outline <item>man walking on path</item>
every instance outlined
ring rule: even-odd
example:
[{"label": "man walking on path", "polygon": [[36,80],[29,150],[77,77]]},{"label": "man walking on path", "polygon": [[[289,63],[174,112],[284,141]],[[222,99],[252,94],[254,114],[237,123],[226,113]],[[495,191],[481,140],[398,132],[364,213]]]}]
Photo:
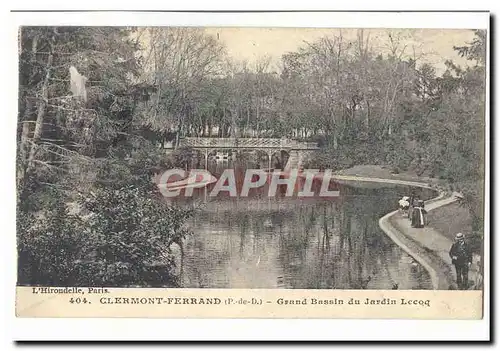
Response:
[{"label": "man walking on path", "polygon": [[451,247],[449,254],[456,269],[458,289],[463,290],[468,290],[468,271],[470,266],[472,262],[472,253],[469,246],[465,241],[465,237],[462,233],[458,233],[455,237],[455,242]]}]

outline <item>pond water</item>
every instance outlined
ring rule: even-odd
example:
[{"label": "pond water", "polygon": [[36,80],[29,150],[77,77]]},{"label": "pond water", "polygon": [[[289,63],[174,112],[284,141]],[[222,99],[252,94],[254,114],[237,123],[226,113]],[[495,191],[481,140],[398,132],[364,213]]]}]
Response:
[{"label": "pond water", "polygon": [[[427,272],[409,256],[392,242],[379,228],[378,221],[383,215],[397,208],[397,200],[410,192],[408,187],[381,186],[365,183],[355,186],[341,185],[340,197],[326,201],[320,199],[304,201],[288,198],[221,199],[204,204],[196,213],[190,224],[193,234],[185,241],[185,253],[180,286],[188,288],[275,288],[322,289],[431,289],[431,283]],[[429,199],[433,194],[430,190],[415,189],[422,199]]]}]

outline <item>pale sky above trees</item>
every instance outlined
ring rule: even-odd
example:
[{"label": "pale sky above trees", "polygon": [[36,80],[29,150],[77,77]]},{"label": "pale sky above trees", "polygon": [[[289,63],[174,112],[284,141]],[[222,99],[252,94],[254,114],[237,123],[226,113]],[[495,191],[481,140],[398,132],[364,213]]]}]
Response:
[{"label": "pale sky above trees", "polygon": [[[356,40],[358,29],[300,28],[207,28],[206,32],[215,36],[226,45],[229,56],[236,60],[246,61],[251,65],[266,56],[270,57],[274,67],[278,70],[281,55],[290,51],[295,51],[301,46],[308,45],[304,42],[315,42],[318,38],[328,35],[342,35],[347,40]],[[461,46],[470,41],[475,36],[470,29],[364,29],[364,39],[369,38],[370,44],[375,51],[387,52],[389,43],[389,32],[394,38],[399,37],[402,48],[406,45],[405,54],[412,58],[414,54],[420,63],[429,63],[435,66],[438,74],[442,73],[445,68],[444,62],[450,59],[462,65],[467,64],[466,60],[462,58],[453,50],[453,46]]]}]

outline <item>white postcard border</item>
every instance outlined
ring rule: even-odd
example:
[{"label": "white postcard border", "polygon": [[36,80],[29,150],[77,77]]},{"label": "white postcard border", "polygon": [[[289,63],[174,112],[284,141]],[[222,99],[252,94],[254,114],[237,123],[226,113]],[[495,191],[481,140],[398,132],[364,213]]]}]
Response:
[{"label": "white postcard border", "polygon": [[[15,242],[15,206],[14,167],[5,167],[2,176],[2,192],[4,201],[10,203],[2,205],[2,222],[6,239],[4,246],[4,265],[8,270],[8,281],[4,286],[6,293],[4,297],[8,303],[7,316],[12,318],[6,327],[13,339],[58,340],[86,339],[91,340],[127,339],[144,340],[239,340],[243,339],[280,340],[406,340],[467,340],[471,338],[489,338],[489,286],[485,285],[485,315],[483,321],[466,321],[366,320],[164,320],[138,319],[13,319],[14,286],[16,271],[12,263],[16,261]],[[248,14],[232,16],[206,13],[202,15],[182,14],[143,14],[137,15],[121,13],[87,14],[83,13],[61,14],[38,13],[34,15],[25,13],[16,13],[9,17],[8,31],[3,32],[8,38],[8,51],[4,54],[8,59],[8,74],[4,77],[3,86],[9,103],[4,126],[1,130],[3,151],[2,160],[4,165],[14,165],[15,151],[15,134],[17,102],[17,26],[21,24],[57,24],[118,25],[122,24],[145,25],[161,24],[178,25],[190,23],[194,25],[257,26],[283,25],[288,26],[328,26],[328,21],[336,27],[362,27],[483,28],[488,24],[488,14],[481,13],[469,14],[392,13],[327,15],[311,13],[296,15],[274,13],[270,15],[259,14],[259,19]],[[485,201],[489,210],[488,196],[490,187],[487,182]],[[489,270],[487,266],[485,281],[489,281]],[[487,218],[485,229],[489,230],[489,223]],[[487,142],[487,159],[489,155],[489,143]],[[489,117],[487,123],[487,133],[489,133]],[[486,173],[488,178],[489,165],[487,164]],[[489,236],[484,244],[489,246]]]}]

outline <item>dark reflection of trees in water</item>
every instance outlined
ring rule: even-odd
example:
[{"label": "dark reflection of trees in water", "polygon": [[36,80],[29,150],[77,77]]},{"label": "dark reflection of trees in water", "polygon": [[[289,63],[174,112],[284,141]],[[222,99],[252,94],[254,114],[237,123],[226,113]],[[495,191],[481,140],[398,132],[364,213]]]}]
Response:
[{"label": "dark reflection of trees in water", "polygon": [[[281,273],[277,273],[276,282],[278,287],[294,288],[314,288],[361,289],[370,287],[370,280],[382,276],[387,280],[385,289],[390,289],[395,282],[388,265],[393,265],[392,270],[397,270],[402,253],[379,228],[378,221],[380,217],[396,208],[398,198],[408,192],[404,188],[383,188],[373,189],[344,187],[341,192],[343,197],[330,201],[322,201],[281,211],[265,211],[257,212],[245,211],[242,205],[238,211],[230,211],[223,205],[224,210],[220,212],[203,213],[196,220],[207,228],[217,228],[225,232],[217,237],[202,237],[189,243],[185,250],[191,250],[191,255],[196,257],[196,263],[193,268],[200,277],[194,279],[200,279],[209,282],[197,285],[210,287],[209,279],[217,279],[219,285],[230,287],[230,282],[223,277],[224,271],[219,271],[218,277],[214,277],[218,268],[233,264],[235,259],[243,262],[250,257],[255,261],[274,260],[276,266],[280,267]],[[205,247],[203,240],[210,241],[210,248]],[[266,256],[273,251],[272,259]],[[260,274],[257,268],[252,274]]]},{"label": "dark reflection of trees in water", "polygon": [[394,250],[394,245],[381,231],[378,226],[379,218],[394,208],[401,191],[395,188],[374,189],[344,188],[343,197],[337,201],[319,203],[311,207],[302,207],[295,216],[287,218],[288,231],[281,231],[279,258],[284,269],[285,278],[292,288],[340,288],[363,289],[368,287],[370,280],[381,272],[389,277],[388,290],[395,284],[387,265],[391,260],[390,256]]}]

